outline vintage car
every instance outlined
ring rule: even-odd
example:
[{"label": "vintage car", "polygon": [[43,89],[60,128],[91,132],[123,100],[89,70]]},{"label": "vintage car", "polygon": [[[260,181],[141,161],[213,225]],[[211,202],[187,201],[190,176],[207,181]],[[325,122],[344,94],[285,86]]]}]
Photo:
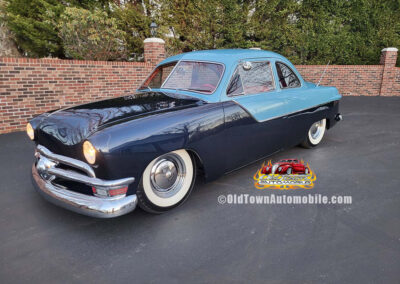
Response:
[{"label": "vintage car", "polygon": [[310,149],[320,143],[326,130],[334,126],[341,117],[338,109],[341,96],[335,87],[323,87],[304,81],[294,66],[284,57],[276,53],[260,50],[233,49],[189,52],[167,58],[157,66],[136,92],[129,95],[47,112],[32,119],[27,125],[27,135],[36,143],[35,162],[32,167],[33,184],[46,199],[61,206],[86,215],[105,218],[118,216],[134,210],[137,205],[148,212],[161,213],[176,207],[184,202],[192,191],[197,173],[202,173],[208,181],[284,149],[300,144]]},{"label": "vintage car", "polygon": [[310,173],[310,169],[297,159],[283,159],[278,162],[273,164],[274,165],[268,165],[263,167],[262,172],[264,174],[308,174]]}]

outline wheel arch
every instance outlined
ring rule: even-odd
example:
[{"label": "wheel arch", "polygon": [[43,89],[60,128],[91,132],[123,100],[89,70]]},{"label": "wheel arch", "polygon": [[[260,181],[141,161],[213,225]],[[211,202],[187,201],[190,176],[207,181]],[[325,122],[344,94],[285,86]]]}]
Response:
[{"label": "wheel arch", "polygon": [[328,117],[326,117],[326,129],[328,129],[329,130],[331,126],[331,119]]},{"label": "wheel arch", "polygon": [[207,175],[206,174],[206,170],[204,166],[203,160],[202,159],[196,150],[190,148],[186,148],[188,149],[185,149],[189,154],[192,158],[194,162],[194,165],[197,169],[199,174],[203,176]]}]

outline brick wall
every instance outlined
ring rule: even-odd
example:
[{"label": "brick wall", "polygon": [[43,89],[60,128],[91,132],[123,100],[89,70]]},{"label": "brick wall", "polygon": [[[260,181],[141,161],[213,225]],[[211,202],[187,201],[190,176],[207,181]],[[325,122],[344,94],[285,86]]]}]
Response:
[{"label": "brick wall", "polygon": [[159,38],[148,38],[144,40],[144,56],[146,60],[147,61],[152,64],[156,65],[158,62],[162,61],[165,57],[165,41]]},{"label": "brick wall", "polygon": [[[42,113],[49,110],[96,100],[102,98],[118,96],[133,92],[145,78],[152,69],[165,55],[164,42],[157,39],[149,39],[145,44],[145,62],[113,62],[43,59],[13,58],[0,58],[0,134],[24,129],[27,121],[34,115]],[[400,68],[395,67],[397,53],[396,49],[391,48],[382,50],[381,65],[363,66],[329,66],[321,84],[326,85],[336,86],[342,95],[393,96],[400,96]],[[304,65],[298,65],[298,69],[306,81],[317,82],[326,66]]]},{"label": "brick wall", "polygon": [[[383,70],[385,66],[377,65],[329,65],[320,85],[331,86],[335,86],[342,95],[365,96],[376,96],[380,95]],[[305,80],[316,83],[318,82],[326,66],[318,65],[298,65],[296,67]],[[400,95],[400,88],[397,95]]]},{"label": "brick wall", "polygon": [[[395,67],[398,52],[397,48],[386,48],[382,50],[380,61],[380,65],[331,65],[327,68],[324,76],[321,81],[321,85],[334,86],[338,88],[339,92],[343,95],[366,96],[400,96],[400,68]],[[317,83],[326,67],[321,65],[297,65],[296,67],[306,81]]]},{"label": "brick wall", "polygon": [[392,86],[393,90],[393,95],[395,95],[400,96],[399,91],[400,93],[400,68],[396,68],[395,76],[394,81]]},{"label": "brick wall", "polygon": [[53,109],[96,100],[103,98],[117,96],[128,93],[133,92],[145,78],[155,65],[143,62],[106,62],[48,59],[6,58],[0,58],[0,133],[5,133],[20,130],[24,128],[28,119],[37,114]]},{"label": "brick wall", "polygon": [[380,64],[384,66],[383,71],[382,78],[381,91],[381,95],[392,96],[400,91],[398,89],[393,88],[396,87],[395,82],[397,75],[400,69],[395,67],[397,59],[397,54],[398,50],[395,48],[384,48],[382,52],[380,60]]}]

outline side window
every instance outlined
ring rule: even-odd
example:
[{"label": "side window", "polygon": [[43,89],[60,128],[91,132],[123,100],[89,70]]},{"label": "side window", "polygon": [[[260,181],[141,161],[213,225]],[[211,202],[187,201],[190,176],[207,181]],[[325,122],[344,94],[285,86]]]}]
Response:
[{"label": "side window", "polygon": [[240,95],[247,94],[245,95],[266,92],[270,91],[274,89],[273,78],[270,63],[265,61],[266,62],[246,62],[239,64],[232,78],[227,91],[227,95],[231,96]]},{"label": "side window", "polygon": [[156,68],[153,72],[146,80],[139,89],[144,89],[148,87],[153,88],[160,88],[165,80],[171,72],[175,66],[177,62],[174,62],[163,65],[162,65]]},{"label": "side window", "polygon": [[280,62],[276,62],[276,67],[279,80],[280,86],[282,89],[287,88],[294,88],[302,86],[298,78],[292,70],[286,65]]},{"label": "side window", "polygon": [[232,96],[244,94],[243,85],[237,68],[232,78],[229,86],[227,90],[227,94]]}]

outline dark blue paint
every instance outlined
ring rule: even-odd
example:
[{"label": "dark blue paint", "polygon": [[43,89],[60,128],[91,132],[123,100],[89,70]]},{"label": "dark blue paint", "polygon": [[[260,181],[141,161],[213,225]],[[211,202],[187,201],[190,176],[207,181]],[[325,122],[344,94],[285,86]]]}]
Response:
[{"label": "dark blue paint", "polygon": [[[334,87],[317,87],[313,84],[305,82],[292,64],[282,56],[271,52],[243,50],[226,50],[224,51],[205,51],[189,53],[166,59],[165,63],[174,60],[209,60],[223,63],[226,68],[222,79],[216,91],[211,95],[203,95],[186,91],[161,89],[148,91],[141,91],[132,95],[91,103],[43,114],[30,121],[35,131],[36,143],[43,145],[53,152],[85,161],[82,151],[82,143],[88,139],[98,150],[96,163],[93,167],[97,177],[104,179],[114,179],[135,176],[135,183],[130,185],[128,194],[134,194],[145,168],[155,158],[165,153],[179,149],[186,149],[199,158],[204,169],[207,180],[212,180],[226,173],[281,150],[298,144],[304,140],[311,124],[326,117],[330,128],[336,123],[335,117],[338,113],[338,102],[341,97]],[[278,84],[273,92],[234,97],[227,97],[226,90],[230,78],[238,63],[243,60],[255,60],[253,59],[271,61],[276,82],[275,60],[284,62],[296,72],[302,84],[298,89],[280,89]]]},{"label": "dark blue paint", "polygon": [[[175,103],[168,110],[147,112],[140,115],[131,115],[98,125],[99,130],[86,137],[99,151],[94,169],[97,177],[105,179],[115,179],[130,176],[136,177],[135,183],[130,186],[129,194],[133,194],[136,189],[145,168],[153,159],[165,153],[178,149],[186,149],[191,151],[199,157],[204,168],[207,180],[212,180],[228,172],[280,150],[301,143],[312,123],[327,116],[332,126],[334,122],[334,116],[338,113],[337,103],[333,103],[263,122],[256,121],[243,107],[232,101],[211,103],[190,100],[186,102]],[[82,144],[84,139],[73,145],[66,144],[44,130],[49,123],[41,116],[32,122],[37,123],[38,119],[42,120],[41,124],[36,124],[38,137],[36,142],[45,146],[57,153],[77,158],[85,161],[82,152]],[[92,113],[101,113],[101,107],[108,109],[107,104],[111,107],[115,107],[116,103],[112,100],[108,100],[98,104],[99,110],[91,104]],[[166,96],[170,99],[178,99],[176,94],[165,93],[159,96]],[[57,116],[60,121],[65,114],[65,120],[69,119],[69,114],[59,112]],[[74,126],[78,129],[87,127],[86,120]],[[88,109],[85,104],[81,109]],[[71,134],[75,129],[69,129]],[[181,96],[178,100],[184,100]]]}]

